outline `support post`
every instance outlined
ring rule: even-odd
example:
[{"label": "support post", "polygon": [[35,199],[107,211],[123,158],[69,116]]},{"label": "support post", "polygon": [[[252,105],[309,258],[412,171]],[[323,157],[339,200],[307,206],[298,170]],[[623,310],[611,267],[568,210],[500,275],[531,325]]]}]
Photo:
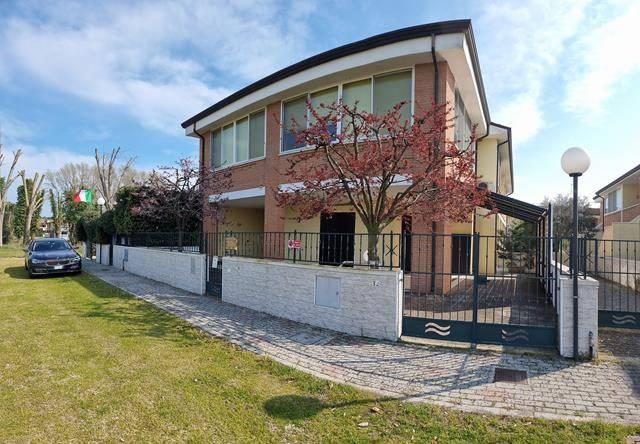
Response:
[{"label": "support post", "polygon": [[573,230],[572,237],[571,260],[572,265],[573,293],[573,351],[575,361],[579,358],[578,340],[579,322],[578,315],[579,311],[578,284],[578,203],[578,177],[582,174],[576,173],[570,175],[573,179]]},{"label": "support post", "polygon": [[479,265],[479,239],[480,241],[479,233],[473,233],[473,253],[472,257],[473,277],[472,310],[472,346],[474,349],[478,341],[477,333],[478,315],[478,299],[479,271],[478,273]]}]

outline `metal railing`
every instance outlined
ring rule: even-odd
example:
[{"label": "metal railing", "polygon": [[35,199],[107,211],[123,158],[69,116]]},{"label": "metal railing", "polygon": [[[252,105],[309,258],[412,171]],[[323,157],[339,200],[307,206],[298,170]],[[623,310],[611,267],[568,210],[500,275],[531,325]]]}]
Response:
[{"label": "metal railing", "polygon": [[152,248],[173,251],[193,253],[199,253],[203,251],[204,233],[198,232],[188,232],[184,233],[172,232],[142,232],[129,235],[121,235],[115,237],[115,244],[123,246]]}]

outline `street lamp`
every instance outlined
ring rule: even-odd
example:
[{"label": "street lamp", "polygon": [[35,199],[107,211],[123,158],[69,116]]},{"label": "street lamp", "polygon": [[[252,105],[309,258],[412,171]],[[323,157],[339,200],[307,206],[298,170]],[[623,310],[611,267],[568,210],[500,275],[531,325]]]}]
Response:
[{"label": "street lamp", "polygon": [[103,208],[106,202],[104,198],[102,196],[97,199],[97,203],[100,207],[100,212],[102,215],[103,209]]},{"label": "street lamp", "polygon": [[573,338],[574,358],[578,359],[579,355],[578,350],[578,272],[577,268],[578,264],[577,250],[578,240],[578,178],[587,171],[590,165],[590,157],[586,151],[578,147],[573,147],[566,150],[562,156],[561,161],[562,170],[573,178],[573,230],[571,242],[571,266],[573,282]]}]

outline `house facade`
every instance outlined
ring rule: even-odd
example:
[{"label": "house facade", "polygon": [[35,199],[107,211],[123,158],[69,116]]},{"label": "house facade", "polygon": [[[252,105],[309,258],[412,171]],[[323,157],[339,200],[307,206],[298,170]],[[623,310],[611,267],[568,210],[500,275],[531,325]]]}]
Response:
[{"label": "house facade", "polygon": [[605,240],[640,240],[640,163],[597,191],[594,199],[600,203],[600,224],[601,232],[600,237]]},{"label": "house facade", "polygon": [[[313,219],[298,221],[295,208],[284,208],[276,204],[275,191],[285,189],[289,181],[285,174],[289,158],[305,150],[279,122],[305,121],[306,103],[330,103],[340,98],[347,104],[356,103],[369,111],[383,113],[397,102],[406,101],[411,105],[406,109],[407,117],[418,107],[427,109],[433,101],[452,105],[457,118],[448,139],[464,139],[476,125],[476,168],[482,184],[498,195],[507,196],[513,192],[513,169],[510,128],[491,122],[470,20],[458,20],[417,26],[390,32],[345,45],[314,56],[276,72],[244,88],[188,119],[182,125],[187,136],[200,139],[200,161],[217,169],[231,172],[232,185],[222,196],[225,200],[225,223],[210,219],[203,220],[203,231],[211,233],[230,231],[238,233],[309,233],[338,232],[365,233],[366,229],[352,209],[346,204],[330,218],[319,215]],[[447,237],[437,249],[435,260],[445,268],[467,267],[472,232],[490,235],[497,234],[506,223],[505,215],[497,214],[487,216],[488,210],[479,207],[467,223],[433,223],[421,217],[420,209],[416,208],[412,213],[398,219],[387,227],[385,233],[426,233],[459,234],[461,238]],[[483,261],[493,261],[488,255]],[[361,251],[349,252],[357,256]]]}]

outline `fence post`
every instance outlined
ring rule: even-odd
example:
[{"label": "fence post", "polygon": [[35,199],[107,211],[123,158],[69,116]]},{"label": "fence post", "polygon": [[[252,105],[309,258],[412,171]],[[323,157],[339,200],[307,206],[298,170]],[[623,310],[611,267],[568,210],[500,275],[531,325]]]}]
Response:
[{"label": "fence post", "polygon": [[393,269],[393,250],[394,252],[393,243],[394,235],[393,231],[391,231],[390,236],[390,245],[389,249],[390,255],[389,253],[390,259],[389,270],[392,271]]},{"label": "fence post", "polygon": [[479,244],[480,238],[479,233],[473,233],[473,253],[472,257],[473,277],[473,286],[472,301],[473,305],[472,320],[472,346],[474,349],[478,341],[478,334],[477,330],[478,320],[478,304],[479,266]]},{"label": "fence post", "polygon": [[597,279],[598,273],[598,240],[596,237],[594,240],[594,255],[595,253],[594,260],[594,277],[596,277]]},{"label": "fence post", "polygon": [[297,235],[297,230],[294,229],[293,238],[294,243],[293,254],[293,263],[296,263],[296,253],[297,249],[295,247],[295,242]]}]

